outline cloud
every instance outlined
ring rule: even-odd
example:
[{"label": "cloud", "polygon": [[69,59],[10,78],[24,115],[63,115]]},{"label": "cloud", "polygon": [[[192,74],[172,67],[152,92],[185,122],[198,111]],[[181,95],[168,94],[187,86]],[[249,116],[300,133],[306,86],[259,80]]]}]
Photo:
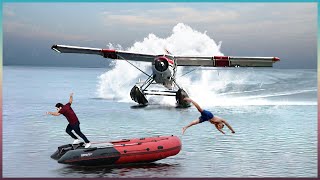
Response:
[{"label": "cloud", "polygon": [[239,16],[238,12],[217,10],[211,11],[203,11],[198,9],[194,9],[189,7],[175,7],[171,8],[166,8],[150,10],[143,11],[139,12],[133,11],[121,11],[114,14],[110,12],[103,12],[103,17],[106,23],[109,25],[116,23],[116,24],[135,25],[162,25],[175,24],[179,22],[198,23],[207,23],[227,21],[232,21],[236,20]]},{"label": "cloud", "polygon": [[16,16],[16,14],[13,9],[12,10],[9,6],[5,5],[3,7],[3,13],[4,17],[12,17]]},{"label": "cloud", "polygon": [[4,20],[3,23],[3,29],[4,33],[12,34],[20,36],[29,38],[44,39],[49,39],[54,40],[59,39],[69,41],[77,40],[86,41],[91,41],[86,36],[78,35],[73,33],[69,33],[63,30],[63,28],[58,28],[58,30],[54,31],[46,29],[44,26],[31,24],[23,22],[17,21]]},{"label": "cloud", "polygon": [[253,9],[250,11],[241,13],[241,19],[238,19],[237,22],[227,22],[217,25],[216,29],[224,32],[225,33],[242,33],[242,32],[253,35],[262,34],[264,33],[270,35],[285,37],[289,37],[297,36],[310,38],[314,38],[316,34],[317,30],[317,8],[316,4],[312,3],[307,3],[303,4],[277,4],[273,6],[273,4],[268,4],[260,8],[265,9],[262,11],[258,9]]},{"label": "cloud", "polygon": [[247,3],[237,4],[223,5],[223,9],[219,7],[220,5],[216,3],[210,3],[207,8],[200,8],[196,6],[192,7],[188,7],[178,4],[174,7],[163,8],[143,10],[121,10],[114,12],[106,11],[102,13],[102,16],[106,25],[111,26],[116,24],[119,25],[127,25],[129,29],[132,26],[149,26],[172,25],[181,22],[188,24],[206,24],[206,26],[211,28],[214,27],[226,30],[234,31],[236,29],[243,29],[260,26],[258,27],[265,26],[268,30],[271,23],[280,24],[286,24],[295,28],[294,24],[301,24],[308,23],[307,25],[316,21],[316,3],[266,3],[262,4],[258,3]]},{"label": "cloud", "polygon": [[173,4],[164,6],[160,6],[156,9],[138,10],[140,9],[119,10],[115,12],[109,11],[102,12],[102,17],[106,25],[111,27],[125,27],[129,29],[141,30],[146,29],[159,29],[159,31],[165,27],[171,27],[181,22],[187,24],[196,29],[201,27],[203,30],[220,34],[224,36],[234,37],[243,35],[245,36],[260,37],[266,39],[270,38],[283,37],[290,38],[299,36],[309,38],[307,39],[315,38],[317,29],[317,3],[238,3],[226,4],[210,3],[205,7],[199,7],[192,4]]}]

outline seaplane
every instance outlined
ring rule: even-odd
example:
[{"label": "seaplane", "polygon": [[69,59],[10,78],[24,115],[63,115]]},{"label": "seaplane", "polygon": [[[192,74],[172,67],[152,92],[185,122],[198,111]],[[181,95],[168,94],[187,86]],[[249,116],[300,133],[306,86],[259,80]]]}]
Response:
[{"label": "seaplane", "polygon": [[[54,45],[50,48],[60,53],[75,53],[82,54],[99,55],[107,59],[122,60],[126,61],[149,77],[145,81],[137,83],[131,88],[130,95],[131,99],[140,105],[144,106],[148,105],[148,101],[147,96],[155,95],[164,96],[175,96],[177,107],[184,108],[190,107],[190,103],[184,100],[184,98],[189,97],[188,93],[176,82],[177,66],[190,66],[213,67],[273,67],[274,63],[281,59],[277,57],[251,57],[229,56],[177,56],[173,55],[166,49],[164,54],[149,54],[137,53],[119,50],[84,47],[64,45]],[[152,74],[148,74],[140,69],[130,61],[136,61],[152,63]],[[165,90],[153,90],[148,89],[153,84],[159,84],[163,86]]]}]

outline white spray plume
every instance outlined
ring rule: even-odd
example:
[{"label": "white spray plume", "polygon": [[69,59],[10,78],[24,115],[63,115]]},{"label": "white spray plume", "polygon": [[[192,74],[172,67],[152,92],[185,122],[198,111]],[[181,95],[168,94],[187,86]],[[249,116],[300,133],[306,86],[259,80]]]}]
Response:
[{"label": "white spray plume", "polygon": [[[128,51],[139,53],[158,54],[165,54],[164,49],[168,49],[173,55],[206,55],[210,56],[215,55],[223,55],[220,51],[221,42],[218,46],[216,42],[204,33],[199,32],[182,23],[179,23],[173,28],[172,35],[166,38],[160,38],[153,34],[150,34],[140,42],[135,42],[133,46],[126,49]],[[145,81],[146,77],[128,63],[124,61],[114,61],[115,64],[113,69],[106,72],[99,77],[99,81],[97,93],[100,98],[116,99],[119,101],[130,102],[131,100],[129,93],[134,84],[140,79]],[[140,69],[148,73],[151,73],[151,63],[138,62],[134,62]],[[174,105],[175,99],[171,97],[164,97],[161,102]],[[109,48],[121,50],[123,48],[119,45],[113,46],[112,44],[108,44]],[[182,82],[189,82],[189,78],[181,79],[181,86],[184,86]],[[180,71],[183,68],[179,68]],[[203,74],[202,76],[207,76]]]},{"label": "white spray plume", "polygon": [[[292,102],[277,102],[271,101],[259,96],[253,96],[249,93],[261,92],[264,95],[271,92],[263,89],[263,83],[268,83],[268,81],[275,81],[272,77],[272,73],[264,75],[247,70],[228,70],[226,71],[213,68],[209,70],[201,70],[195,71],[185,76],[179,77],[184,73],[182,67],[178,67],[177,80],[179,85],[186,89],[190,96],[192,98],[204,107],[211,106],[231,106],[254,105],[278,105],[296,103]],[[221,42],[217,43],[205,33],[201,33],[182,23],[179,23],[174,27],[170,36],[166,38],[160,38],[153,34],[150,34],[140,42],[136,42],[130,47],[124,50],[138,53],[159,54],[165,54],[164,48],[168,50],[174,55],[196,55],[207,56],[224,55],[220,52]],[[144,81],[147,77],[128,63],[124,61],[115,60],[114,68],[100,75],[97,87],[97,95],[101,98],[114,99],[121,102],[132,102],[129,94],[131,89],[139,80]],[[149,103],[158,103],[171,106],[175,105],[175,97],[159,97],[153,96],[149,99]],[[130,61],[149,74],[151,74],[151,63],[141,62],[134,62]],[[113,46],[112,44],[108,44],[109,48],[121,50],[124,49],[119,45]],[[233,96],[239,92],[240,96]],[[268,79],[265,77],[271,77]]]}]

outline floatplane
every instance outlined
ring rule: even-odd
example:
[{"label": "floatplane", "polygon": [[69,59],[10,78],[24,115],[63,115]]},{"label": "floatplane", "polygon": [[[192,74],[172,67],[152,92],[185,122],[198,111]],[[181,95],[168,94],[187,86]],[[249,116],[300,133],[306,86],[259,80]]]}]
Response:
[{"label": "floatplane", "polygon": [[[147,96],[153,95],[166,96],[175,96],[177,107],[190,107],[190,103],[183,100],[185,97],[189,97],[188,93],[176,82],[177,66],[190,66],[213,67],[272,67],[274,63],[280,60],[278,57],[250,57],[228,56],[175,56],[165,49],[165,53],[160,55],[154,54],[137,53],[111,49],[107,49],[84,47],[64,45],[54,45],[50,48],[60,53],[73,53],[99,55],[108,59],[125,60],[133,66],[149,77],[144,82],[135,84],[132,88],[130,92],[131,99],[140,105],[147,105],[148,103]],[[136,61],[152,63],[152,74],[148,74],[140,69],[129,61]],[[156,90],[148,89],[153,84],[161,84],[166,89],[162,90]]]}]

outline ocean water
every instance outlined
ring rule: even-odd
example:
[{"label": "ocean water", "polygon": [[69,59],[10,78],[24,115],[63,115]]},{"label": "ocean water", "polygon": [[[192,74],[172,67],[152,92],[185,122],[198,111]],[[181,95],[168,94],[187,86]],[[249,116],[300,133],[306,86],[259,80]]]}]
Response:
[{"label": "ocean water", "polygon": [[[206,122],[189,128],[182,137],[181,128],[200,116],[193,106],[186,109],[178,109],[174,107],[175,100],[171,97],[161,98],[151,97],[149,106],[142,108],[136,108],[129,95],[130,89],[139,78],[143,81],[143,76],[133,74],[134,69],[122,69],[125,64],[117,64],[113,70],[94,68],[14,67],[7,66],[3,67],[3,177],[317,177],[317,71],[301,69],[254,69],[250,68],[226,69],[201,68],[177,80],[202,107],[227,120],[237,133],[233,134],[225,127],[226,135],[221,134],[210,123]],[[49,157],[59,146],[73,141],[65,132],[67,121],[63,116],[56,117],[44,115],[48,111],[55,111],[54,105],[58,102],[67,103],[70,92],[74,92],[74,99],[73,108],[80,120],[82,132],[92,141],[101,141],[160,135],[178,135],[182,142],[182,150],[175,156],[148,164],[131,166],[109,167],[77,167],[59,164]],[[193,69],[178,69],[181,74]]]}]

